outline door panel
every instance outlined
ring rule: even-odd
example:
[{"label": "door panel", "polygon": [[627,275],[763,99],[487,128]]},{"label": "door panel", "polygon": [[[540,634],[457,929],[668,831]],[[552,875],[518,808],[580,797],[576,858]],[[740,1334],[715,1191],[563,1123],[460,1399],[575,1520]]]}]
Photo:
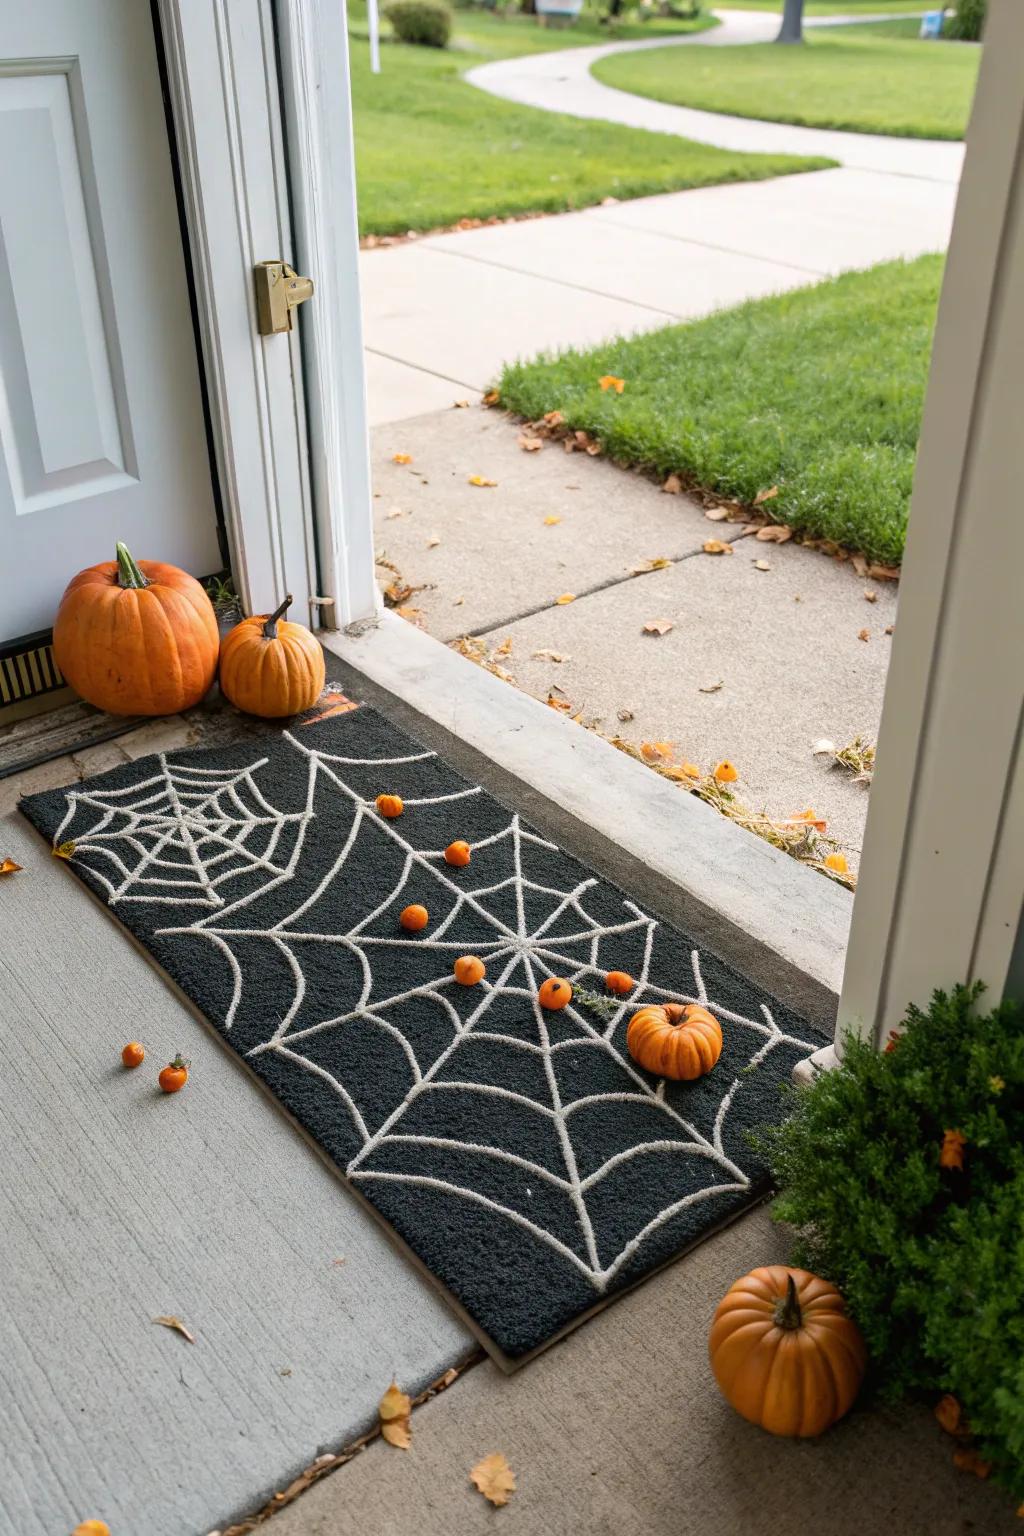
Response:
[{"label": "door panel", "polygon": [[0,0],[0,551],[0,641],[49,627],[64,586],[78,568],[113,556],[115,539],[124,539],[138,557],[173,561],[200,575],[220,567],[216,518],[185,269],[149,6],[130,0]]}]

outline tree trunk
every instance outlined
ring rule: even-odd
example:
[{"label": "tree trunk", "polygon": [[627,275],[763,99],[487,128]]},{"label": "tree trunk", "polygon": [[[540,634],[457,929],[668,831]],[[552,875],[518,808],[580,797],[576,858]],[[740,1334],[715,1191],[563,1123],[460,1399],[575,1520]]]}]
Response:
[{"label": "tree trunk", "polygon": [[799,43],[803,42],[802,25],[804,0],[784,0],[784,4],[781,27],[775,41],[779,43]]}]

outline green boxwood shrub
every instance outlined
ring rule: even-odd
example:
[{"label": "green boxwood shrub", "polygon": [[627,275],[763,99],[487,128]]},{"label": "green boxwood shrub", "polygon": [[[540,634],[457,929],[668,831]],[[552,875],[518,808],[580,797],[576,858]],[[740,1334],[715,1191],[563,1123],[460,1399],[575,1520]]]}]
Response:
[{"label": "green boxwood shrub", "polygon": [[981,39],[986,14],[987,0],[957,0],[955,11],[947,21],[945,27],[946,36],[955,40],[976,41]]},{"label": "green boxwood shrub", "polygon": [[384,14],[391,23],[398,38],[403,42],[440,48],[447,47],[452,27],[452,14],[448,6],[436,0],[396,0],[386,8]]},{"label": "green boxwood shrub", "polygon": [[[958,988],[949,995],[937,991],[926,1014],[913,1007],[887,1053],[855,1040],[848,1042],[841,1067],[794,1091],[790,1119],[757,1135],[779,1188],[772,1215],[798,1229],[795,1262],[820,1272],[838,1284],[868,1343],[875,1384],[885,1396],[953,1394],[961,1405],[978,1450],[1019,1501],[1024,1499],[1024,1008],[1008,1001],[988,1014],[976,1010],[979,989]],[[942,1168],[939,1155],[948,1129],[963,1133],[963,1168]]]}]

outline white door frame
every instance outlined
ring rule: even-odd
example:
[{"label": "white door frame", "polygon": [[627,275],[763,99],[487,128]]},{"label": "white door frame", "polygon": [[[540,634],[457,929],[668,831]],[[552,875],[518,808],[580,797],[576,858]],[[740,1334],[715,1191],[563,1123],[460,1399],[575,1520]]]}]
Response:
[{"label": "white door frame", "polygon": [[[341,626],[375,611],[369,465],[357,272],[358,251],[345,15],[338,0],[169,0],[157,0],[175,131],[215,452],[236,588],[247,612],[269,611],[289,589],[296,600],[291,616],[314,625]],[[258,335],[252,269],[257,262],[281,257],[315,280],[315,296],[299,313],[299,331],[266,337]],[[279,71],[284,85],[287,143],[278,86]]]},{"label": "white door frame", "polygon": [[1024,533],[1020,488],[1024,480],[1021,379],[1024,362],[1024,7],[1016,0],[992,0],[941,300],[916,473],[896,626],[837,1028],[837,1047],[848,1029],[882,1044],[912,1001],[924,1007],[935,987],[982,980],[993,1003],[1010,984],[1020,994],[1021,920],[1024,885]]}]

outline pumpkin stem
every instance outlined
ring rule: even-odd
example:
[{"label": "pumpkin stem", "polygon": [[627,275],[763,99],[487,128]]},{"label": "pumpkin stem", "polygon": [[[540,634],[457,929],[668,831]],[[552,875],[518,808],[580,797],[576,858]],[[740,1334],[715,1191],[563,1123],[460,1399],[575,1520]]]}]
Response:
[{"label": "pumpkin stem", "polygon": [[787,1292],[785,1297],[778,1300],[775,1309],[775,1325],[786,1331],[795,1331],[802,1326],[803,1318],[793,1274],[787,1274]]},{"label": "pumpkin stem", "polygon": [[282,617],[294,600],[290,593],[285,598],[276,611],[265,620],[262,631],[264,638],[272,639],[277,637],[277,621]]},{"label": "pumpkin stem", "polygon": [[118,569],[118,584],[123,589],[145,589],[149,584],[149,580],[143,573],[135,560],[123,542],[117,541],[116,546],[116,554]]}]

